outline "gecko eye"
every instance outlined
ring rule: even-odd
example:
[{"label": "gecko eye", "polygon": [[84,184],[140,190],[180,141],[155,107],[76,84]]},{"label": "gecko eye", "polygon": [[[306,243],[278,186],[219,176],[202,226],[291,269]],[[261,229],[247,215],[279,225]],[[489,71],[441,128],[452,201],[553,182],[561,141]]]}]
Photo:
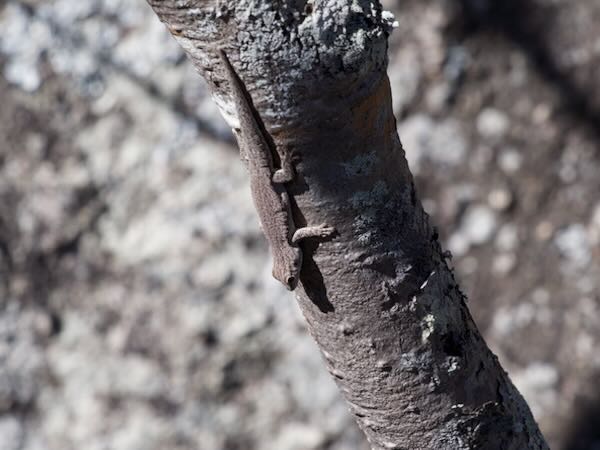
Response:
[{"label": "gecko eye", "polygon": [[291,276],[287,278],[287,284],[286,282],[287,287],[289,290],[293,290],[296,286],[297,285],[297,281],[295,277]]}]

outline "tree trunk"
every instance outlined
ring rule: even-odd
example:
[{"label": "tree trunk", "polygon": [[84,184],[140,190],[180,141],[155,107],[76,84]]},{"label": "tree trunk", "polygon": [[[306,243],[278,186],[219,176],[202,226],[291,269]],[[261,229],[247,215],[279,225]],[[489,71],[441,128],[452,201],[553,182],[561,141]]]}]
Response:
[{"label": "tree trunk", "polygon": [[296,226],[326,223],[337,228],[338,236],[328,242],[303,244],[304,260],[297,293],[298,302],[328,367],[373,449],[539,449],[548,448],[527,405],[479,334],[438,242],[438,237],[418,199],[397,132],[387,74],[387,41],[392,19],[377,1],[359,0],[220,0],[147,0],[180,43],[210,87],[224,116],[233,127],[237,122],[217,50],[224,49],[246,87],[279,154],[292,150],[296,160],[296,180],[288,186]]}]

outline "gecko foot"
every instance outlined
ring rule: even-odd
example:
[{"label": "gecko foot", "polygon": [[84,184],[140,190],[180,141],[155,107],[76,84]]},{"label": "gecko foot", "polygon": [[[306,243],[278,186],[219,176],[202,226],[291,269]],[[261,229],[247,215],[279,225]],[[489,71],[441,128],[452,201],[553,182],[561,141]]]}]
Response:
[{"label": "gecko foot", "polygon": [[283,168],[275,171],[272,176],[272,181],[275,183],[280,184],[290,182],[292,181],[294,177],[294,173],[285,168]]},{"label": "gecko foot", "polygon": [[327,238],[332,236],[336,233],[336,229],[325,224],[322,224],[318,226],[307,227],[301,228],[296,230],[292,238],[292,243],[295,244],[303,239],[316,237],[319,238]]},{"label": "gecko foot", "polygon": [[292,155],[289,150],[285,150],[282,155],[281,160],[281,168],[277,170],[273,173],[272,180],[273,182],[278,184],[292,182],[295,176],[295,173],[292,160]]}]

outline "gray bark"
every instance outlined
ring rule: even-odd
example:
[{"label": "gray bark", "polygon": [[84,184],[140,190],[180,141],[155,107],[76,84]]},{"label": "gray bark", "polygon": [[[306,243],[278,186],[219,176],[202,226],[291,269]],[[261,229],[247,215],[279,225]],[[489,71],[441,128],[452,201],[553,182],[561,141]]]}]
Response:
[{"label": "gray bark", "polygon": [[237,124],[216,50],[223,47],[253,98],[254,103],[277,149],[290,148],[296,156],[297,179],[290,187],[296,225],[328,223],[339,231],[335,240],[303,246],[304,261],[297,298],[311,333],[320,347],[327,366],[374,449],[541,449],[548,448],[528,407],[478,332],[428,219],[418,199],[396,129],[387,74],[387,38],[391,28],[390,19],[377,1],[359,0],[253,0],[148,0],[209,84],[219,107],[231,125]]}]

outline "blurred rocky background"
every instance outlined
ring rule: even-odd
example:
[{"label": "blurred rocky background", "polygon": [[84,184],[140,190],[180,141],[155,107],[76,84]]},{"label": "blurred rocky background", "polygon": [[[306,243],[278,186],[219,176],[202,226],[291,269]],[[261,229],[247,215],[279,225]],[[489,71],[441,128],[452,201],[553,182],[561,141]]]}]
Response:
[{"label": "blurred rocky background", "polygon": [[[203,83],[144,0],[4,0],[0,10],[0,450],[364,450],[368,448],[323,367],[318,350],[307,333],[292,295],[271,278],[269,257],[249,196],[248,182],[230,132],[218,114]],[[383,5],[397,16],[398,26],[390,39],[390,74],[398,128],[424,204],[454,257],[453,263],[480,329],[529,403],[553,449],[600,449],[600,3],[596,0],[388,0]]]}]

